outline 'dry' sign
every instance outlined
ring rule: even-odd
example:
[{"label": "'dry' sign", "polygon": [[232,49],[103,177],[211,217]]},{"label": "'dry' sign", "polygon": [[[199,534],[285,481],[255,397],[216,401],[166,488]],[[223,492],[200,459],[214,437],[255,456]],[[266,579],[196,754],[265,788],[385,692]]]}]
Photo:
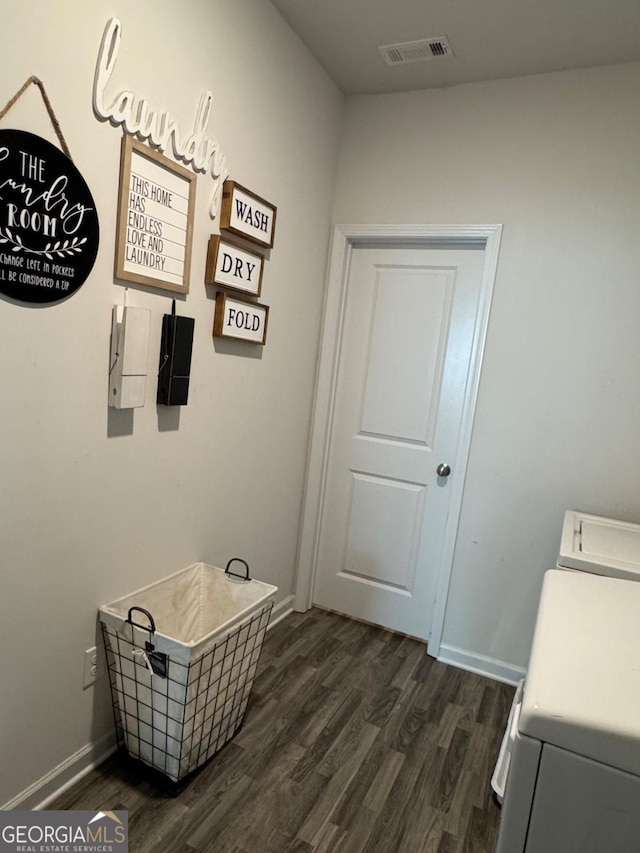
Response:
[{"label": "'dry' sign", "polygon": [[216,235],[212,235],[209,240],[205,276],[205,283],[231,288],[256,296],[260,296],[264,263],[263,256],[244,247],[234,240]]}]

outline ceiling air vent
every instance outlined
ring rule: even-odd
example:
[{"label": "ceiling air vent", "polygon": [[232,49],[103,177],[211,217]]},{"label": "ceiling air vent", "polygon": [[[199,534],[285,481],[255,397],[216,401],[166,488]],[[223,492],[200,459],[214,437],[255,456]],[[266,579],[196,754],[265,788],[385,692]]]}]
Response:
[{"label": "ceiling air vent", "polygon": [[393,67],[398,65],[454,56],[453,51],[446,37],[427,39],[377,47],[387,66]]}]

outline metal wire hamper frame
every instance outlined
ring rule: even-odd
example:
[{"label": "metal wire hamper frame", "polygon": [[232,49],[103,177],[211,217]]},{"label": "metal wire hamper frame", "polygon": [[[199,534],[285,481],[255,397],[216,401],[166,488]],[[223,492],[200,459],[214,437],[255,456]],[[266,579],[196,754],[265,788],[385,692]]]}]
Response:
[{"label": "metal wire hamper frame", "polygon": [[152,672],[147,658],[140,646],[120,633],[112,630],[102,621],[102,627],[118,746],[126,749],[130,756],[163,773],[175,783],[202,765],[230,740],[242,724],[273,604],[272,600],[218,640],[212,648],[188,664],[168,658],[165,678]]}]

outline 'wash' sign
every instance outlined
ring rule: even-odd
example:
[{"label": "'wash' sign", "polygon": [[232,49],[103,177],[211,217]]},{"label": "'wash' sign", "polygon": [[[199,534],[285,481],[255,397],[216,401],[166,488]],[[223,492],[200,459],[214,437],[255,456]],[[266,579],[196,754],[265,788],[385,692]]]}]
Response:
[{"label": "'wash' sign", "polygon": [[275,227],[277,208],[269,202],[235,182],[227,179],[224,183],[221,217],[221,227],[241,236],[261,246],[269,248],[273,247],[275,232]]}]

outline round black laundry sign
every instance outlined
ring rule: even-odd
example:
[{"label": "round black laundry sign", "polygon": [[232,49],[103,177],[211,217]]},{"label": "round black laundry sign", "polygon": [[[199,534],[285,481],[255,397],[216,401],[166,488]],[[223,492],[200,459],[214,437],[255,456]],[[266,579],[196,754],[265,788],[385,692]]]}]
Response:
[{"label": "round black laundry sign", "polygon": [[95,204],[89,189],[80,172],[63,152],[43,138],[21,130],[0,130],[0,293],[21,301],[36,303],[52,303],[66,298],[77,290],[87,278],[94,264],[98,249],[99,229]]}]

